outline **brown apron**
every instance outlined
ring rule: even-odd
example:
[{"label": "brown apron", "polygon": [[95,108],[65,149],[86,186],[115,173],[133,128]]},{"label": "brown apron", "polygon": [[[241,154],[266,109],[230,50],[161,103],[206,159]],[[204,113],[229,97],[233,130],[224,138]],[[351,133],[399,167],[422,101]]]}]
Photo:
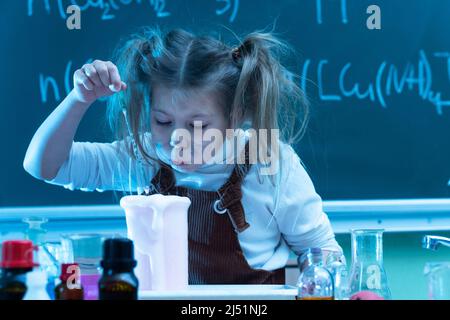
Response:
[{"label": "brown apron", "polygon": [[184,196],[190,198],[191,202],[188,213],[189,284],[285,284],[285,272],[283,268],[272,271],[251,268],[244,256],[236,233],[242,232],[250,226],[247,222],[241,200],[242,196],[241,185],[243,179],[250,168],[247,143],[245,150],[246,163],[239,168],[239,164],[235,166],[229,178],[218,191],[204,191],[179,186],[175,186],[175,178],[171,167],[161,162],[161,167],[152,180],[152,185],[156,188],[149,194],[156,193]]}]

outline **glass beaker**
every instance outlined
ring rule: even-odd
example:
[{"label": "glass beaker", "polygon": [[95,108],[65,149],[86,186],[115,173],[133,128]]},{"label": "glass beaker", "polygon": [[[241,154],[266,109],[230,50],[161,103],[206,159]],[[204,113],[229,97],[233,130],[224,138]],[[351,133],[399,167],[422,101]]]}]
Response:
[{"label": "glass beaker", "polygon": [[80,268],[80,280],[84,290],[84,300],[94,300],[98,299],[98,281],[101,275],[100,262],[102,258],[102,244],[104,239],[102,235],[98,234],[66,234],[61,237],[63,260],[64,263],[78,263]]},{"label": "glass beaker", "polygon": [[428,286],[428,298],[431,300],[450,300],[450,262],[434,262],[432,263],[426,263],[424,273],[427,278]]},{"label": "glass beaker", "polygon": [[349,295],[351,296],[357,293],[367,291],[371,292],[385,299],[391,299],[391,293],[388,284],[386,273],[383,264],[383,256],[382,235],[385,229],[353,229],[351,232],[352,261],[349,279]]},{"label": "glass beaker", "polygon": [[134,243],[137,266],[135,271],[141,290],[185,290],[188,284],[188,208],[191,202],[187,197],[168,195],[155,194],[148,196],[136,195],[121,197],[120,204],[125,211],[128,236]]}]

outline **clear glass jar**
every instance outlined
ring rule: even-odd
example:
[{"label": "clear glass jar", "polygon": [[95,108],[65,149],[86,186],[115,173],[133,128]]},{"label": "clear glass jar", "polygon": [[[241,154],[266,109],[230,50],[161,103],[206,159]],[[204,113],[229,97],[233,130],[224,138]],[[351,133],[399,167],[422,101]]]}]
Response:
[{"label": "clear glass jar", "polygon": [[345,257],[339,252],[330,252],[327,257],[326,262],[326,267],[331,274],[333,278],[334,286],[334,294],[335,300],[345,300],[349,298],[348,293],[348,272],[347,267],[345,261]]},{"label": "clear glass jar", "polygon": [[391,299],[391,295],[386,274],[383,263],[383,248],[382,239],[383,229],[353,229],[351,233],[352,240],[351,244],[352,250],[352,262],[350,270],[349,285],[349,295],[352,296],[356,294],[360,295],[370,291],[369,299],[373,299],[379,297],[385,299]]},{"label": "clear glass jar", "polygon": [[45,217],[26,217],[21,220],[28,225],[28,226],[25,232],[25,238],[33,242],[37,249],[35,253],[35,259],[39,264],[38,269],[39,269],[46,273],[48,283],[46,287],[47,292],[51,299],[54,299],[54,294],[55,282],[58,276],[59,270],[59,262],[49,249],[49,245],[46,241],[47,230],[43,228],[44,224],[48,223],[48,219]]},{"label": "clear glass jar", "polygon": [[297,300],[334,300],[334,285],[332,275],[323,265],[323,256],[321,248],[311,248],[301,256],[299,266],[301,267],[306,264],[305,268],[301,273],[297,282],[298,290]]}]

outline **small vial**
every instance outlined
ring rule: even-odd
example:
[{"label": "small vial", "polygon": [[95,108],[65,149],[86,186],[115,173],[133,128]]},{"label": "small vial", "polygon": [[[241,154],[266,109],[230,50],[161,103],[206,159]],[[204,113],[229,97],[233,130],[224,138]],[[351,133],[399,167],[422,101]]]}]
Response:
[{"label": "small vial", "polygon": [[103,274],[99,281],[99,300],[137,300],[138,296],[138,280],[134,273],[134,268],[136,267],[137,263],[134,257],[134,248],[133,243],[131,240],[124,238],[113,238],[109,239],[106,239],[103,244],[103,259],[101,262],[101,266],[103,269]]},{"label": "small vial", "polygon": [[321,248],[311,248],[300,258],[300,266],[306,265],[303,271],[300,275],[297,283],[298,289],[298,293],[297,300],[334,300],[334,284],[332,276],[328,270],[323,265],[323,256]]},{"label": "small vial", "polygon": [[80,269],[78,263],[64,263],[61,267],[61,273],[60,277],[61,283],[56,286],[55,291],[55,300],[83,300],[84,296],[84,291],[80,281]]}]

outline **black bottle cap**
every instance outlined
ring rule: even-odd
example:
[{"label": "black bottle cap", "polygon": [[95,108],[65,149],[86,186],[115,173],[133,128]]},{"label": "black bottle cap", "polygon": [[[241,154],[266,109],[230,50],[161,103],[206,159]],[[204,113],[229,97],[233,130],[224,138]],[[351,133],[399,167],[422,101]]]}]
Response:
[{"label": "black bottle cap", "polygon": [[135,267],[137,263],[134,257],[134,250],[133,241],[129,239],[125,238],[112,238],[106,239],[103,243],[103,259],[101,263],[102,268],[107,269],[131,269]]}]

